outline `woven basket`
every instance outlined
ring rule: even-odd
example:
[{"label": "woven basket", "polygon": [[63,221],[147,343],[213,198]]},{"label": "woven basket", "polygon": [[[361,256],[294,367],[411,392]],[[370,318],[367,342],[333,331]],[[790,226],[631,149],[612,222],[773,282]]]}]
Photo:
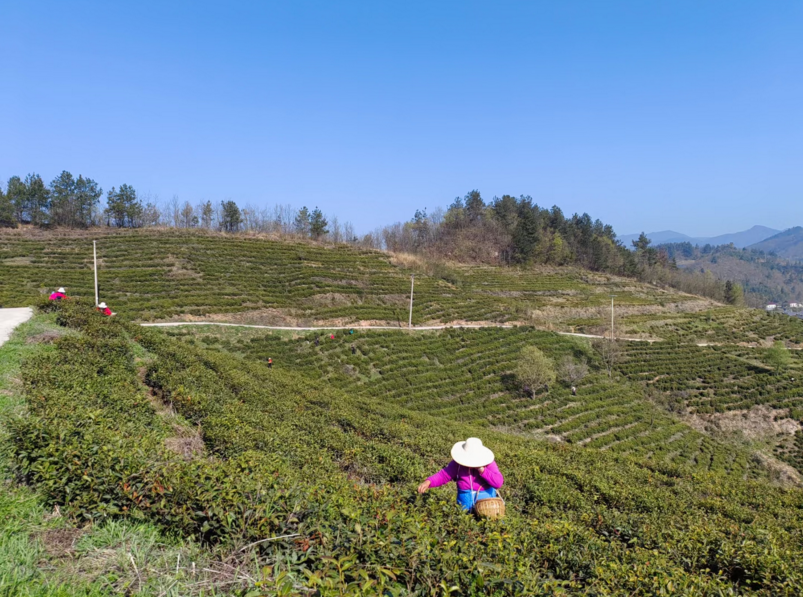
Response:
[{"label": "woven basket", "polygon": [[474,509],[477,515],[484,518],[496,519],[504,517],[505,513],[505,501],[500,497],[479,499],[475,504]]}]

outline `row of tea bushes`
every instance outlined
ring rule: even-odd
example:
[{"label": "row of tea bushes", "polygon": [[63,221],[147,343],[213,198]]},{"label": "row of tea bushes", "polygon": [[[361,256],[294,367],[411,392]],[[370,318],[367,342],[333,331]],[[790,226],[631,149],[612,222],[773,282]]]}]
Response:
[{"label": "row of tea bushes", "polygon": [[[141,230],[119,233],[97,230],[92,238],[98,238],[100,295],[119,312],[143,320],[232,313],[269,308],[296,319],[357,321],[372,320],[406,324],[411,272],[416,272],[416,301],[412,319],[416,324],[439,321],[507,321],[521,318],[534,308],[561,305],[567,307],[593,307],[612,290],[625,302],[638,305],[654,305],[669,301],[681,301],[688,297],[614,277],[589,278],[589,273],[567,268],[546,272],[490,267],[438,266],[428,273],[424,266],[410,270],[393,264],[389,254],[342,245],[334,247],[315,244],[177,230],[165,231]],[[72,294],[93,297],[92,243],[85,233],[44,235],[34,238],[0,231],[0,279],[8,282],[0,287],[0,306],[23,306],[31,303],[42,291],[65,285]]]},{"label": "row of tea bushes", "polygon": [[766,341],[776,339],[784,340],[794,345],[803,346],[803,320],[778,313],[766,312],[762,310],[731,307],[718,307],[707,311],[692,313],[663,313],[659,316],[653,315],[629,315],[621,319],[619,328],[630,334],[642,333],[673,341],[694,344],[729,344],[750,343],[754,345],[763,345]]},{"label": "row of tea bushes", "polygon": [[[788,408],[794,410],[803,406],[803,377],[796,368],[779,373],[771,369],[766,358],[766,350],[755,348],[749,349],[749,353],[738,347],[701,347],[685,344],[665,342],[651,343],[627,343],[624,360],[616,367],[620,373],[631,379],[642,381],[662,392],[681,395],[687,407],[696,413],[710,413],[749,408],[756,405],[764,405],[781,409]],[[795,358],[801,357],[795,352]]]},{"label": "row of tea bushes", "polygon": [[[703,436],[647,401],[640,385],[621,380],[611,380],[601,371],[595,353],[582,341],[525,327],[509,329],[453,329],[423,334],[357,331],[354,335],[338,332],[334,341],[326,334],[310,333],[291,339],[272,333],[198,328],[168,332],[177,337],[221,347],[263,362],[272,357],[276,367],[320,378],[321,383],[368,398],[387,401],[406,408],[445,418],[519,433],[557,436],[570,443],[725,471],[740,475],[760,476],[764,471],[744,450],[705,441]],[[557,362],[566,357],[589,362],[590,374],[577,383],[578,395],[573,397],[568,384],[559,383],[531,397],[522,391],[512,374],[522,348],[527,345],[536,345]]]}]

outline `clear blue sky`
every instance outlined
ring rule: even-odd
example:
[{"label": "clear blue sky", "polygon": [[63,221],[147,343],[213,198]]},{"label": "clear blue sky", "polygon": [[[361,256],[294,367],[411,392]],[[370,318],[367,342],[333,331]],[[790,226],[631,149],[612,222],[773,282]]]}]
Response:
[{"label": "clear blue sky", "polygon": [[475,187],[488,199],[505,193],[531,195],[540,204],[590,214],[612,224],[619,234],[672,228],[691,235],[713,235],[761,224],[779,228],[803,224],[803,3],[710,1],[394,2],[292,2],[3,2],[0,8],[0,178],[37,171],[48,181],[64,169],[93,177],[106,189],[123,182],[166,199],[175,194],[183,201],[234,199],[241,205],[306,204],[351,221],[363,232],[377,225],[409,218],[416,208],[444,206]]}]

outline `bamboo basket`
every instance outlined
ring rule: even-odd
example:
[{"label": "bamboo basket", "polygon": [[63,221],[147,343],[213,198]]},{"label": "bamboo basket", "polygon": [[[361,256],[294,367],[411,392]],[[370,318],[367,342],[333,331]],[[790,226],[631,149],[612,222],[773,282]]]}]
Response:
[{"label": "bamboo basket", "polygon": [[481,499],[476,502],[474,508],[476,514],[480,517],[492,519],[496,519],[503,518],[505,514],[505,503],[503,499],[497,495],[497,497]]}]

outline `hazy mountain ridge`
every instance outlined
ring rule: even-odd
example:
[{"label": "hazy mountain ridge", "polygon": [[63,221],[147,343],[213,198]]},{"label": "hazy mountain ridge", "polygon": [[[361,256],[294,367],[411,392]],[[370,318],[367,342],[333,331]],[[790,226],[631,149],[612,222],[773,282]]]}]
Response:
[{"label": "hazy mountain ridge", "polygon": [[782,258],[794,261],[799,261],[803,260],[803,227],[797,226],[777,234],[764,240],[749,246],[750,249],[762,251],[766,253],[774,253]]},{"label": "hazy mountain ridge", "polygon": [[[651,240],[653,245],[675,243],[683,243],[687,242],[693,245],[703,246],[707,244],[714,246],[733,244],[738,248],[744,248],[779,234],[781,231],[760,225],[756,225],[742,232],[729,233],[712,237],[692,237],[682,233],[670,230],[646,233],[647,237]],[[638,239],[639,233],[619,236],[620,240],[630,249],[632,241]]]}]

